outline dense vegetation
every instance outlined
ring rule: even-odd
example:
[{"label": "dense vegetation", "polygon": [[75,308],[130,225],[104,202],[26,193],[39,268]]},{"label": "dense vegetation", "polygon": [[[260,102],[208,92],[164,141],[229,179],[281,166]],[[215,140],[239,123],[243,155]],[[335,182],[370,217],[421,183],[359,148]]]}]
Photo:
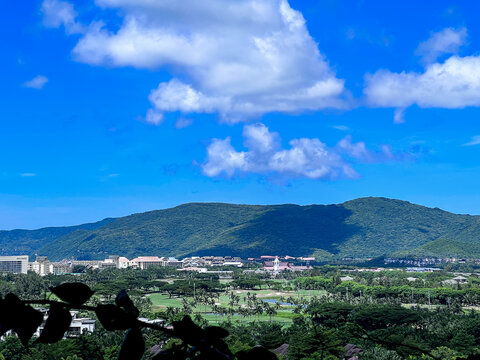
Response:
[{"label": "dense vegetation", "polygon": [[[233,273],[233,279],[225,282],[212,275],[179,272],[172,268],[164,268],[88,271],[78,275],[51,276],[41,277],[35,274],[1,276],[0,286],[0,333],[13,327],[21,336],[8,336],[0,342],[0,359],[23,360],[91,360],[96,359],[113,360],[123,353],[120,359],[183,359],[187,358],[224,359],[275,359],[274,355],[254,347],[259,345],[276,353],[283,360],[324,360],[347,359],[356,354],[360,360],[440,360],[478,359],[480,352],[480,314],[474,309],[480,305],[480,281],[476,275],[469,275],[465,284],[449,285],[441,282],[455,275],[446,271],[412,274],[400,270],[379,272],[357,271],[342,271],[339,267],[325,266],[300,274],[285,272],[273,280],[261,274],[244,275],[240,270]],[[49,314],[56,319],[42,338],[28,340],[32,332],[24,333],[34,314],[28,305],[55,306],[60,299],[62,309],[78,308],[86,315],[98,319],[95,333],[62,339],[63,331],[68,325],[59,319],[66,313],[58,307]],[[154,308],[146,295],[163,293],[177,299],[178,307]],[[134,319],[138,316],[152,318],[164,318],[174,328],[163,330]],[[80,281],[94,290],[94,294],[83,285],[73,296],[60,285],[65,282]],[[258,297],[263,288],[279,301],[271,305]],[[218,313],[216,327],[206,321],[211,312]],[[288,322],[280,322],[276,311],[290,314]],[[228,304],[217,306],[221,296],[228,298]],[[261,351],[261,357],[255,357],[252,351]],[[352,280],[340,279],[349,273]],[[346,349],[355,350],[348,357]],[[129,288],[128,295],[124,292],[121,288]],[[58,297],[51,297],[50,290]],[[21,343],[29,345],[30,351]]]},{"label": "dense vegetation", "polygon": [[50,227],[33,230],[24,230],[20,229],[8,231],[0,231],[0,255],[19,255],[32,254],[41,247],[57,239],[62,236],[79,229],[88,230],[94,230],[114,220],[113,218],[108,218],[101,221],[74,226],[56,227]]},{"label": "dense vegetation", "polygon": [[[169,256],[210,255],[229,255],[245,257],[274,253],[295,256],[315,255],[320,259],[329,259],[341,257],[373,257],[385,255],[402,255],[414,254],[427,255],[480,257],[480,216],[456,215],[437,209],[428,208],[401,201],[382,198],[363,198],[336,205],[314,205],[308,206],[288,205],[260,206],[206,203],[185,204],[174,208],[131,215],[116,219],[93,229],[76,229],[60,236],[54,240],[30,241],[27,233],[14,238],[12,232],[0,232],[1,253],[18,254],[20,247],[14,244],[23,244],[25,251],[31,249],[54,260],[74,257],[78,259],[101,259],[111,254],[119,254],[129,257],[151,254]],[[9,248],[5,244],[7,239],[11,244]]]}]

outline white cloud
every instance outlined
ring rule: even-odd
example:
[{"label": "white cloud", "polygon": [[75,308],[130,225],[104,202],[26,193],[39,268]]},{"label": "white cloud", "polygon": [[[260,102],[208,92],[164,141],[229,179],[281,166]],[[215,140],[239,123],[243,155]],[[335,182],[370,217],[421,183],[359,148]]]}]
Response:
[{"label": "white cloud", "polygon": [[380,70],[372,74],[366,74],[364,92],[368,105],[375,107],[391,107],[396,108],[394,115],[394,123],[401,123],[405,121],[404,117],[405,109],[413,104],[423,108],[440,108],[457,109],[469,106],[480,106],[480,56],[469,56],[461,57],[457,55],[452,55],[443,62],[430,63],[443,54],[454,54],[458,52],[460,46],[465,43],[467,35],[466,28],[455,29],[447,28],[431,35],[430,39],[420,44],[416,52],[423,57],[423,61],[427,64],[423,72],[405,72],[395,73],[388,70]]},{"label": "white cloud", "polygon": [[57,28],[63,25],[67,34],[80,33],[85,32],[84,26],[77,22],[76,19],[77,14],[72,4],[68,2],[56,0],[44,0],[41,7],[41,10],[43,14],[43,24],[47,27]]},{"label": "white cloud", "polygon": [[180,129],[185,128],[189,126],[193,123],[193,120],[188,118],[180,117],[181,118],[177,118],[175,122],[175,128]]},{"label": "white cloud", "polygon": [[462,145],[465,146],[472,146],[479,145],[480,143],[480,135],[476,135],[472,137],[470,141]]},{"label": "white cloud", "polygon": [[223,172],[227,177],[231,177],[238,173],[275,174],[290,177],[301,177],[315,179],[355,178],[359,175],[342,156],[344,154],[353,159],[362,162],[386,161],[393,158],[389,147],[384,147],[379,153],[373,153],[368,150],[363,142],[352,143],[350,135],[343,139],[333,148],[329,148],[317,138],[308,138],[294,139],[289,142],[290,147],[286,149],[281,148],[280,138],[278,134],[270,131],[264,124],[258,123],[251,125],[246,125],[243,132],[245,151],[238,151],[232,146],[230,137],[223,139],[213,139],[207,150],[207,159],[202,165],[204,174],[211,177],[220,176]]},{"label": "white cloud", "polygon": [[23,85],[25,87],[36,89],[42,89],[44,85],[48,82],[48,78],[42,75],[35,76],[32,80],[24,82]]},{"label": "white cloud", "polygon": [[149,109],[146,114],[146,116],[145,120],[149,123],[156,125],[158,125],[162,123],[164,121],[164,117],[163,113],[156,111],[153,109]]},{"label": "white cloud", "polygon": [[364,142],[352,143],[352,139],[350,135],[348,135],[340,141],[337,145],[338,149],[344,152],[350,156],[354,158],[370,161],[372,157],[371,153],[367,150]]},{"label": "white cloud", "polygon": [[34,177],[37,175],[34,173],[23,173],[19,175],[22,177]]},{"label": "white cloud", "polygon": [[213,139],[211,144],[207,147],[207,161],[202,166],[203,172],[208,176],[217,176],[224,171],[228,177],[232,177],[236,170],[246,171],[247,165],[245,158],[245,152],[237,152],[231,144],[231,138],[228,137],[223,140],[219,139]]},{"label": "white cloud", "polygon": [[396,108],[394,112],[394,123],[398,124],[406,122],[405,121],[405,108]]},{"label": "white cloud", "polygon": [[334,128],[341,131],[348,131],[351,129],[348,126],[344,125],[333,125],[335,126],[331,126]]},{"label": "white cloud", "polygon": [[399,157],[393,154],[389,145],[381,145],[381,150],[373,152],[367,149],[366,144],[362,142],[353,143],[351,135],[346,135],[343,139],[339,141],[336,147],[337,152],[345,154],[360,161],[365,163],[380,162],[391,160],[398,160]]},{"label": "white cloud", "polygon": [[[96,4],[105,9],[120,9],[124,17],[120,27],[113,30],[101,22],[90,25],[73,50],[75,60],[94,65],[115,67],[132,66],[138,68],[157,69],[169,66],[179,77],[160,84],[150,95],[153,110],[157,113],[169,112],[196,113],[218,113],[223,121],[235,122],[260,116],[268,112],[295,112],[328,108],[342,108],[346,106],[346,93],[343,80],[337,78],[308,31],[302,14],[291,8],[286,0],[236,0],[187,0],[181,1],[159,0],[97,0]],[[48,22],[54,24],[76,22],[65,16]]]},{"label": "white cloud", "polygon": [[427,41],[421,43],[416,50],[416,54],[422,57],[422,61],[425,63],[430,63],[434,61],[443,54],[454,54],[458,53],[460,47],[465,43],[467,36],[467,29],[463,27],[458,29],[450,28],[446,28],[439,32],[433,33]]},{"label": "white cloud", "polygon": [[366,85],[364,92],[370,105],[378,107],[388,107],[405,108],[415,104],[423,108],[463,108],[469,106],[480,106],[480,56],[470,56],[464,57],[452,56],[443,63],[436,63],[428,65],[424,73],[409,72],[393,73],[387,70],[381,70],[372,75],[366,75]]}]

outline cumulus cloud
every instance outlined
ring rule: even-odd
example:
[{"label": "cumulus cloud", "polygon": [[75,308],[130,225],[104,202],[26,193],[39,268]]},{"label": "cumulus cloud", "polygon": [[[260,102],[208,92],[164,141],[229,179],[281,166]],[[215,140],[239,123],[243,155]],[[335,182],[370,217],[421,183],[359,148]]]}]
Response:
[{"label": "cumulus cloud", "polygon": [[230,137],[223,139],[213,139],[211,143],[207,148],[207,159],[202,165],[203,174],[213,177],[223,174],[230,178],[238,173],[275,174],[290,177],[300,177],[314,179],[357,178],[358,174],[344,157],[345,156],[361,162],[385,161],[394,157],[387,146],[377,153],[369,151],[363,142],[353,143],[350,135],[343,139],[334,147],[330,148],[317,138],[306,138],[294,139],[289,142],[290,148],[282,149],[279,134],[271,131],[263,124],[259,123],[245,126],[243,132],[245,151],[238,151],[232,146]]},{"label": "cumulus cloud", "polygon": [[56,0],[44,0],[41,7],[41,11],[43,14],[43,24],[47,27],[57,28],[63,25],[67,34],[81,33],[85,30],[83,25],[76,21],[77,14],[72,4],[68,2]]},{"label": "cumulus cloud", "polygon": [[421,43],[416,50],[416,54],[422,57],[422,61],[425,63],[430,63],[434,61],[443,54],[454,54],[458,53],[460,47],[465,43],[467,36],[467,29],[463,27],[458,29],[450,28],[446,28],[439,32],[433,33],[427,41]]},{"label": "cumulus cloud", "polygon": [[[119,9],[123,15],[123,22],[119,28],[112,28],[101,22],[89,25],[73,50],[73,56],[78,61],[94,65],[117,67],[129,66],[154,70],[168,66],[178,76],[161,84],[149,96],[155,114],[170,112],[219,114],[222,120],[232,123],[260,116],[268,112],[294,112],[345,107],[347,94],[344,87],[344,80],[338,79],[307,30],[305,20],[301,13],[291,8],[287,0],[239,0],[233,2],[229,0],[187,0],[181,1],[159,0],[97,0],[96,4],[105,9]],[[53,25],[77,23],[66,15],[46,22]],[[146,116],[157,124],[160,116]],[[58,0],[45,0],[44,4],[53,2],[58,4]],[[73,8],[68,8],[67,14],[72,14]]]},{"label": "cumulus cloud", "polygon": [[23,85],[25,87],[36,89],[42,89],[44,85],[48,82],[48,78],[42,75],[38,75],[31,80],[24,82]]},{"label": "cumulus cloud", "polygon": [[442,63],[436,63],[428,65],[423,73],[409,72],[393,73],[387,70],[381,70],[371,75],[366,75],[366,85],[364,92],[370,105],[380,107],[394,107],[402,109],[415,104],[423,108],[463,108],[469,106],[480,106],[480,56],[473,56],[461,57],[454,55]]},{"label": "cumulus cloud", "polygon": [[461,45],[464,44],[468,31],[464,28],[458,29],[448,28],[432,35],[430,39],[421,44],[417,50],[417,54],[423,55],[423,60],[427,63],[423,72],[404,72],[397,73],[383,69],[365,76],[365,85],[364,92],[368,105],[376,107],[391,107],[396,108],[394,115],[394,123],[401,123],[405,122],[404,115],[405,109],[413,104],[423,108],[442,108],[455,109],[470,106],[480,106],[480,56],[467,56],[463,57],[456,55],[451,56],[443,62],[428,63],[434,61],[441,55],[456,53]]}]

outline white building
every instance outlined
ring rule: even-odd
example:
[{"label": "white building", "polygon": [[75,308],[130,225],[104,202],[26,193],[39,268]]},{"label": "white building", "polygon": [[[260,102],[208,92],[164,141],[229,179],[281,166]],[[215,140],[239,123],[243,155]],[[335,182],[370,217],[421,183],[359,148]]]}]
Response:
[{"label": "white building", "polygon": [[244,264],[240,261],[225,261],[223,264],[223,266],[231,266],[242,267],[243,265]]},{"label": "white building", "polygon": [[468,280],[466,277],[460,276],[458,276],[452,279],[442,281],[443,284],[455,285],[459,284],[463,284],[468,282]]},{"label": "white building", "polygon": [[119,257],[117,260],[117,268],[122,269],[128,268],[129,264],[129,259],[125,257]]},{"label": "white building", "polygon": [[111,258],[109,258],[99,263],[99,268],[102,269],[109,268],[113,268],[117,267],[116,262],[116,260]]},{"label": "white building", "polygon": [[26,274],[28,270],[28,255],[22,255],[20,256],[0,256],[0,273],[4,272],[15,273],[21,273]]},{"label": "white building", "polygon": [[[70,326],[65,334],[64,338],[69,337],[75,337],[80,335],[86,332],[93,332],[95,329],[96,320],[89,318],[77,318],[78,311],[70,311],[71,317],[72,315],[72,320]],[[44,320],[40,326],[37,329],[34,336],[39,337],[45,326],[45,323],[47,319],[49,314],[47,309],[37,309],[44,313]]]},{"label": "white building", "polygon": [[28,264],[28,270],[29,270],[33,271],[41,276],[46,276],[44,275],[52,274],[54,271],[54,267],[52,263],[50,262],[46,256],[37,256],[35,261]]},{"label": "white building", "polygon": [[70,263],[66,262],[58,262],[52,264],[53,270],[54,275],[65,274],[71,273],[72,269],[72,267]]},{"label": "white building", "polygon": [[89,318],[79,318],[77,317],[78,313],[76,312],[71,312],[72,316],[72,321],[68,330],[67,331],[67,335],[70,336],[78,336],[86,332],[93,332],[95,329],[96,320]]},{"label": "white building", "polygon": [[134,267],[142,269],[142,270],[152,266],[164,266],[164,260],[161,259],[157,256],[141,256],[136,258],[135,258],[130,261],[129,264],[130,267]]}]

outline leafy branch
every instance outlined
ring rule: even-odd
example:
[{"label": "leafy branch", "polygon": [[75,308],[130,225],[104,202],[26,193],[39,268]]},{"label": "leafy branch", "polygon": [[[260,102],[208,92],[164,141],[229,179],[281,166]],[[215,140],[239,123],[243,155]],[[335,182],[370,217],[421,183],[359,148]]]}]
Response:
[{"label": "leafy branch", "polygon": [[49,314],[41,334],[33,343],[55,343],[61,340],[70,327],[72,317],[69,310],[74,309],[94,312],[102,325],[107,331],[124,330],[126,334],[118,355],[117,360],[140,360],[145,352],[145,343],[141,329],[146,328],[159,331],[181,340],[181,344],[176,344],[156,355],[152,360],[173,359],[186,359],[239,360],[260,358],[264,360],[277,359],[276,355],[261,347],[255,347],[247,351],[241,351],[233,354],[224,340],[229,334],[227,330],[217,326],[208,326],[204,329],[194,323],[190,317],[186,316],[180,321],[173,321],[173,329],[139,320],[139,311],[125,290],[120,290],[115,299],[115,304],[100,304],[96,306],[84,305],[94,293],[87,285],[77,282],[72,282],[50,288],[51,292],[58,297],[61,301],[45,299],[39,300],[22,300],[12,293],[7,294],[4,299],[0,298],[0,337],[11,330],[17,334],[23,345],[27,347],[35,332],[43,324],[43,313],[33,308],[32,305],[49,305]]}]

